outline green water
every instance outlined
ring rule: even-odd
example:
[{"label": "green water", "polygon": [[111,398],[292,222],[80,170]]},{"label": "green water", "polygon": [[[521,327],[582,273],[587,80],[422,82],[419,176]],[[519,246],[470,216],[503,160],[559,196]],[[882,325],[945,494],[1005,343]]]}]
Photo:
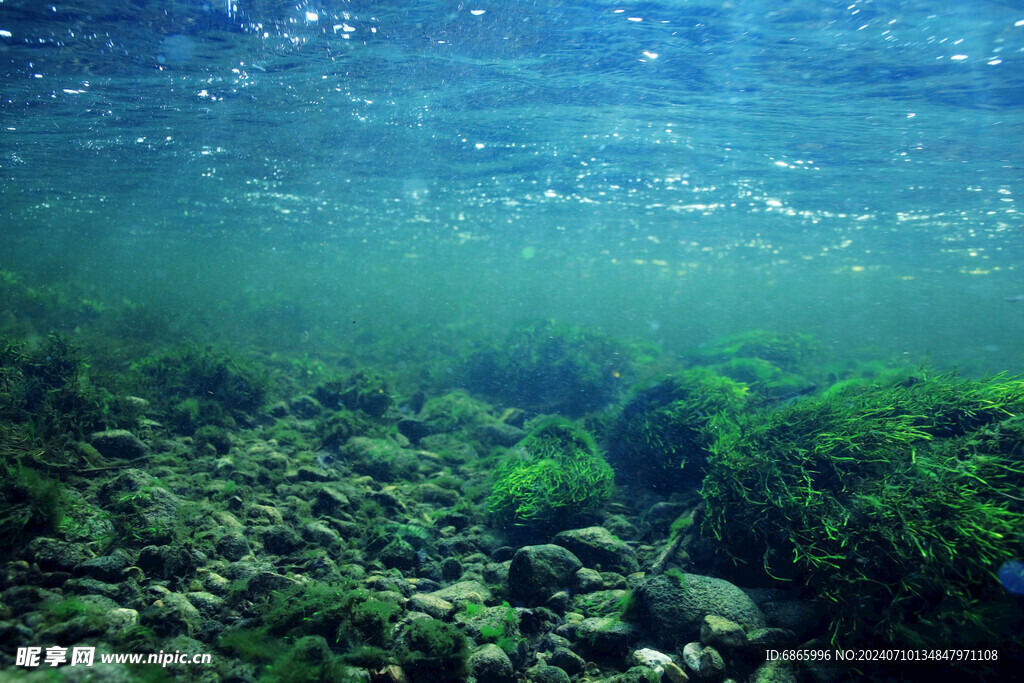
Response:
[{"label": "green water", "polygon": [[[298,6],[240,2],[232,8],[191,3],[47,7],[8,1],[0,9],[3,49],[1,266],[39,287],[69,282],[114,305],[125,299],[153,310],[175,334],[288,348],[297,342],[336,348],[361,337],[396,354],[429,353],[432,336],[445,327],[499,335],[517,321],[552,318],[679,352],[724,334],[756,328],[808,332],[845,357],[922,360],[975,373],[1021,368],[1024,305],[1003,300],[1024,293],[1019,217],[1016,211],[1022,117],[1019,103],[1021,30],[1011,7],[995,3],[935,13],[925,2],[851,7],[812,4],[771,11],[755,6],[649,4],[639,8],[554,3],[472,8],[458,4]],[[251,309],[272,310],[255,328]]]}]

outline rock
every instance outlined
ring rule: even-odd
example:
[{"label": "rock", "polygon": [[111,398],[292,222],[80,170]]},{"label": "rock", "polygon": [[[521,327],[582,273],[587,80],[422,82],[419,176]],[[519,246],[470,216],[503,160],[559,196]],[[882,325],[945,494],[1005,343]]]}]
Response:
[{"label": "rock", "polygon": [[150,544],[161,545],[173,542],[179,523],[180,497],[159,486],[157,480],[142,470],[131,468],[101,486],[99,490],[99,501],[122,515],[136,542],[145,545]]},{"label": "rock", "polygon": [[670,650],[677,650],[687,643],[698,639],[706,615],[713,614],[732,621],[744,629],[751,630],[765,627],[764,616],[750,598],[741,590],[732,584],[721,579],[692,574],[682,574],[678,577],[671,575],[656,575],[640,581],[634,590],[640,617],[639,622],[645,624],[657,646]]},{"label": "rock", "polygon": [[88,549],[85,544],[71,543],[47,537],[37,537],[29,543],[24,554],[29,561],[37,563],[45,571],[70,571],[92,558],[93,554]]},{"label": "rock", "polygon": [[575,579],[575,590],[576,594],[583,594],[601,590],[604,588],[604,582],[600,573],[594,569],[583,567],[576,572]]},{"label": "rock", "polygon": [[554,537],[553,543],[566,548],[571,552],[587,567],[607,571],[615,571],[625,574],[629,574],[638,571],[638,564],[633,549],[601,526],[594,526],[586,528],[562,531]]},{"label": "rock", "polygon": [[121,549],[116,549],[108,555],[92,558],[79,565],[78,570],[91,578],[108,583],[115,583],[123,578],[125,569],[132,564],[126,552]]},{"label": "rock", "polygon": [[324,487],[317,490],[312,507],[312,512],[317,515],[326,516],[336,516],[350,506],[350,501],[345,495],[329,487]]},{"label": "rock", "polygon": [[416,565],[417,559],[417,551],[410,543],[399,537],[396,537],[379,552],[377,557],[385,567],[389,569],[410,570]]},{"label": "rock", "polygon": [[367,498],[379,504],[389,513],[397,512],[401,512],[405,510],[405,505],[395,494],[390,491],[372,491],[366,494]]},{"label": "rock", "polygon": [[725,671],[725,663],[720,654],[713,647],[703,647],[699,642],[691,642],[683,647],[683,660],[687,667],[703,680],[718,680],[724,677]]},{"label": "rock", "polygon": [[527,434],[524,430],[520,428],[507,423],[495,420],[478,426],[473,431],[473,436],[483,443],[492,446],[512,447],[524,438]]},{"label": "rock", "polygon": [[509,568],[508,585],[511,594],[514,599],[523,601],[530,605],[541,605],[557,592],[572,586],[575,574],[582,566],[580,560],[566,548],[556,545],[549,544],[521,547],[514,555]]},{"label": "rock", "polygon": [[268,596],[274,592],[286,590],[299,584],[296,580],[268,571],[260,571],[249,579],[246,585],[246,592],[250,599],[262,598]]},{"label": "rock", "polygon": [[742,627],[732,621],[716,615],[710,614],[705,616],[700,633],[700,641],[705,645],[728,647],[741,647],[746,645],[748,641],[747,636]]},{"label": "rock", "polygon": [[433,594],[416,593],[409,597],[409,608],[419,612],[423,612],[439,620],[446,620],[456,609],[454,604]]},{"label": "rock", "polygon": [[91,445],[105,457],[127,460],[133,460],[148,454],[148,448],[142,441],[128,430],[119,429],[98,432],[91,434],[88,440]]},{"label": "rock", "polygon": [[266,528],[260,533],[260,537],[266,552],[275,555],[287,555],[301,548],[303,544],[302,540],[292,527],[281,524],[276,524]]},{"label": "rock", "polygon": [[38,637],[49,642],[76,643],[88,638],[99,636],[105,632],[105,625],[100,619],[94,618],[90,615],[79,615],[63,620],[40,631]]},{"label": "rock", "polygon": [[378,683],[409,683],[410,680],[401,667],[394,664],[384,667],[373,679]]},{"label": "rock", "polygon": [[470,657],[468,661],[470,670],[478,683],[509,683],[515,680],[513,664],[507,654],[499,646],[492,644],[485,644],[476,650]]},{"label": "rock", "polygon": [[619,614],[628,597],[628,591],[620,589],[602,590],[585,593],[579,592],[574,596],[571,605],[572,611],[580,613],[587,617],[596,617],[615,616]]},{"label": "rock", "polygon": [[223,599],[207,592],[199,591],[190,591],[184,595],[195,608],[205,617],[212,619],[217,618],[220,614],[225,604]]},{"label": "rock", "polygon": [[662,676],[663,680],[667,680],[670,683],[686,683],[690,680],[687,675],[678,665],[673,662],[669,662],[664,665],[664,670]]},{"label": "rock", "polygon": [[303,536],[309,543],[322,548],[333,549],[341,544],[341,537],[338,532],[322,522],[310,522],[303,527],[302,532]]},{"label": "rock", "polygon": [[526,670],[527,679],[533,683],[571,683],[571,680],[567,672],[557,667],[542,663]]},{"label": "rock", "polygon": [[401,418],[397,424],[398,431],[412,443],[417,443],[422,439],[435,433],[434,427],[420,420],[409,418]]},{"label": "rock", "polygon": [[106,615],[107,621],[107,629],[106,633],[107,637],[115,640],[122,637],[138,625],[140,617],[138,612],[134,609],[124,608],[118,608],[109,609]]},{"label": "rock", "polygon": [[300,395],[291,399],[288,404],[288,408],[293,416],[303,420],[313,419],[319,415],[323,409],[322,404],[310,395]]},{"label": "rock", "polygon": [[309,466],[300,466],[289,479],[301,482],[325,482],[333,480],[335,477],[322,469]]},{"label": "rock", "polygon": [[231,582],[226,578],[215,572],[210,571],[206,573],[203,584],[207,591],[220,597],[225,597],[229,595],[231,590]]},{"label": "rock", "polygon": [[781,628],[766,628],[752,630],[747,634],[748,646],[751,649],[765,649],[795,646],[798,642],[796,635],[792,630]]},{"label": "rock", "polygon": [[283,517],[280,511],[273,506],[254,504],[249,507],[247,511],[247,518],[253,523],[259,525],[279,525],[283,524]]},{"label": "rock", "polygon": [[586,667],[586,661],[580,656],[567,647],[562,646],[554,648],[552,652],[551,656],[548,660],[549,664],[557,667],[563,670],[572,677],[576,676],[584,671]]},{"label": "rock", "polygon": [[494,562],[485,564],[483,568],[483,577],[489,584],[494,585],[505,584],[508,580],[509,569],[511,564],[511,559],[501,562]]},{"label": "rock", "polygon": [[216,551],[223,557],[229,561],[234,562],[240,560],[251,552],[247,541],[244,535],[238,532],[231,532],[221,537],[216,544]]},{"label": "rock", "polygon": [[584,619],[578,626],[578,644],[586,653],[603,657],[624,657],[631,647],[640,637],[640,630],[635,624],[624,622],[613,616]]},{"label": "rock", "polygon": [[191,577],[195,572],[197,566],[196,557],[183,547],[163,545],[165,546],[146,546],[140,551],[137,566],[143,570],[147,576],[165,579],[185,579]]},{"label": "rock", "polygon": [[633,666],[625,672],[620,674],[615,675],[607,679],[608,683],[660,683],[661,679],[661,675],[651,668],[644,666]]},{"label": "rock", "polygon": [[16,585],[8,588],[0,594],[0,602],[3,606],[4,618],[17,617],[28,612],[38,610],[43,601],[52,595],[38,586],[30,585]]},{"label": "rock", "polygon": [[201,615],[197,608],[184,596],[178,593],[168,592],[158,600],[153,603],[142,615],[142,624],[152,629],[157,636],[167,638],[177,635],[192,635],[197,631],[201,620]]},{"label": "rock", "polygon": [[417,494],[420,500],[427,503],[432,503],[440,506],[447,507],[455,505],[459,499],[459,493],[451,489],[442,487],[432,483],[426,483],[418,487]]},{"label": "rock", "polygon": [[633,652],[628,660],[630,664],[648,667],[655,670],[660,676],[664,670],[665,664],[672,662],[671,656],[652,649],[644,648]]},{"label": "rock", "polygon": [[211,447],[214,453],[218,455],[225,455],[230,452],[232,444],[230,434],[223,428],[212,425],[204,425],[195,431],[193,438],[194,445],[197,453],[201,453],[207,446]]},{"label": "rock", "polygon": [[434,596],[451,602],[460,607],[468,602],[482,604],[491,600],[492,596],[491,590],[482,582],[474,580],[463,580],[431,593]]},{"label": "rock", "polygon": [[768,661],[759,666],[749,679],[751,683],[796,683],[806,678],[800,674],[797,662],[779,659],[780,660]]},{"label": "rock", "polygon": [[442,577],[444,581],[454,581],[461,577],[463,573],[463,565],[456,557],[446,557],[441,564]]}]

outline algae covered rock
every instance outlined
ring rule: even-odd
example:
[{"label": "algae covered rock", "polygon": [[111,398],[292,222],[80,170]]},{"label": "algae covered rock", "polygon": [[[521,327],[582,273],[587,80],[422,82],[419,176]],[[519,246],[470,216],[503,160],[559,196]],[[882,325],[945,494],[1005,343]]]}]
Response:
[{"label": "algae covered rock", "polygon": [[147,446],[130,431],[122,429],[115,429],[93,433],[89,438],[89,442],[103,457],[127,460],[132,460],[144,456],[148,451]]},{"label": "algae covered rock", "polygon": [[593,437],[584,430],[561,418],[553,418],[543,422],[526,437],[509,456],[497,472],[487,504],[493,519],[500,524],[540,529],[566,528],[598,512],[612,494],[614,487],[614,476],[611,468],[598,452]]},{"label": "algae covered rock", "polygon": [[513,664],[508,656],[501,648],[494,644],[488,643],[477,649],[469,658],[469,667],[472,674],[476,679],[478,683],[510,683],[515,680]]},{"label": "algae covered rock", "polygon": [[553,543],[567,548],[587,567],[607,571],[613,571],[627,574],[637,571],[638,566],[634,550],[628,545],[603,527],[595,526],[586,528],[561,531],[554,537]]},{"label": "algae covered rock", "polygon": [[564,547],[548,544],[520,548],[513,557],[509,570],[508,580],[510,593],[514,598],[532,605],[542,604],[558,591],[572,587],[576,571],[582,567],[580,560]]},{"label": "algae covered rock", "polygon": [[638,584],[634,592],[637,603],[638,621],[646,627],[658,645],[668,649],[681,649],[686,643],[698,640],[707,615],[712,614],[725,618],[748,630],[766,627],[764,616],[750,597],[736,586],[722,579],[700,575],[670,572],[670,574],[648,577]]}]

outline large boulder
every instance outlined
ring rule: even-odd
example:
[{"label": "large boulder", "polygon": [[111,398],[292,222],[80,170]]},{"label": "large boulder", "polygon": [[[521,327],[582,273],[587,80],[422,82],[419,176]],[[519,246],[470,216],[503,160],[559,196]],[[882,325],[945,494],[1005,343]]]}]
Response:
[{"label": "large boulder", "polygon": [[638,584],[634,592],[639,608],[639,623],[646,625],[655,642],[663,648],[681,650],[687,643],[699,640],[706,615],[710,614],[728,619],[748,631],[766,627],[764,615],[750,597],[735,585],[721,579],[693,574],[671,573],[649,577]]},{"label": "large boulder", "polygon": [[602,526],[592,526],[587,528],[567,530],[559,533],[553,539],[554,544],[565,547],[583,562],[584,566],[601,570],[629,574],[638,571],[638,564],[633,549]]},{"label": "large boulder", "polygon": [[583,566],[577,557],[564,547],[551,544],[521,547],[514,555],[509,568],[508,583],[511,596],[516,600],[521,601],[529,605],[543,605],[553,594],[572,587],[576,572]]}]

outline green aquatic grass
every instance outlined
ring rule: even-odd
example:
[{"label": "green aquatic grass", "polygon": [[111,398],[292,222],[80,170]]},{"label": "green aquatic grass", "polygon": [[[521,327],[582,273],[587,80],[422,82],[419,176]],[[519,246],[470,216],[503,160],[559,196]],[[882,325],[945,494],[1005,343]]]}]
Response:
[{"label": "green aquatic grass", "polygon": [[979,605],[1000,595],[993,573],[1019,550],[1016,534],[1024,527],[1024,511],[1017,496],[1024,486],[1024,463],[1006,451],[1016,447],[1000,427],[1024,410],[1024,381],[1000,376],[974,382],[939,376],[918,378],[889,386],[861,385],[829,398],[811,399],[788,408],[732,421],[718,420],[702,494],[705,501],[704,532],[723,545],[739,561],[761,564],[768,575],[805,584],[811,593],[832,606],[834,636],[873,633],[892,642],[937,642],[960,627],[981,625]]},{"label": "green aquatic grass", "polygon": [[611,468],[601,456],[591,435],[567,420],[555,418],[544,422],[519,443],[515,453],[498,469],[487,504],[489,513],[499,524],[535,528],[565,527],[600,509],[614,491],[614,476]]},{"label": "green aquatic grass", "polygon": [[613,427],[609,441],[609,458],[623,478],[653,488],[698,483],[703,472],[707,447],[713,437],[705,430],[713,416],[721,414],[734,418],[751,403],[747,385],[724,376],[708,368],[695,368],[677,373],[640,392],[625,406]]}]

